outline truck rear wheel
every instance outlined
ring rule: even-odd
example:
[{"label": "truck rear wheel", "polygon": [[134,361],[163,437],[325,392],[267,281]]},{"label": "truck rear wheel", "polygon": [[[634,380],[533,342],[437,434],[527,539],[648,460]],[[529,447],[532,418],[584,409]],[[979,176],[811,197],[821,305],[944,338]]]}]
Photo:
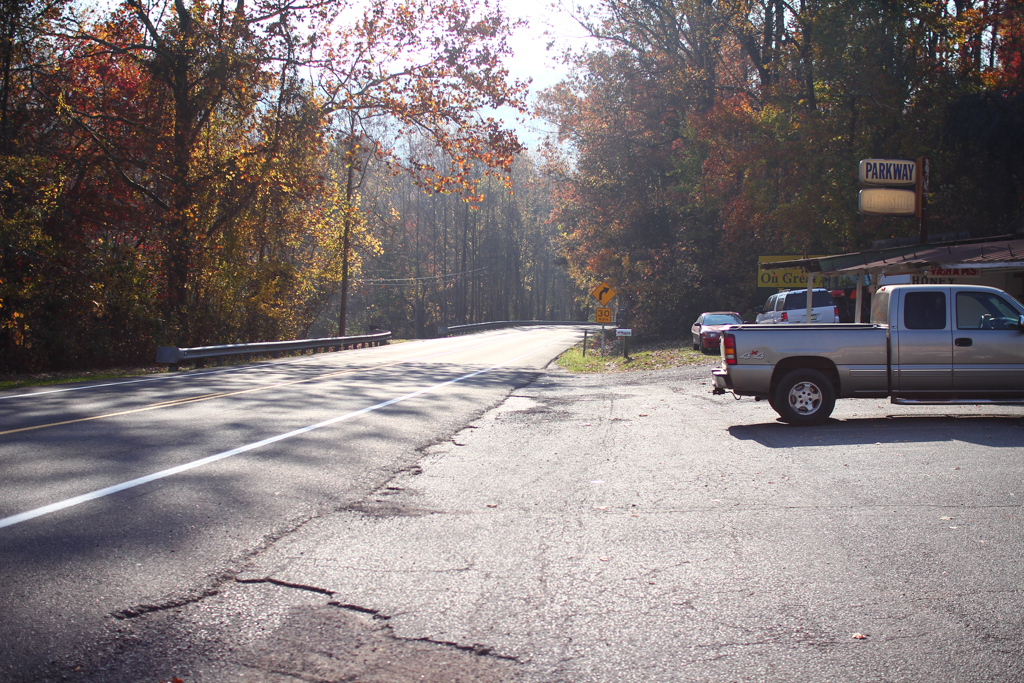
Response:
[{"label": "truck rear wheel", "polygon": [[820,424],[830,416],[835,406],[835,390],[832,384],[821,372],[811,369],[798,369],[787,373],[779,383],[770,404],[779,414],[783,421],[799,426],[804,426]]}]

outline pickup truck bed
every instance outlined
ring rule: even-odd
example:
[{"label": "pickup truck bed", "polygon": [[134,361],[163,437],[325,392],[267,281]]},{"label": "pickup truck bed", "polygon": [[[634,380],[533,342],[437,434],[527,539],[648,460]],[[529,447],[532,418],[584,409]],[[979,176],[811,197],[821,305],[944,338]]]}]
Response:
[{"label": "pickup truck bed", "polygon": [[890,398],[896,402],[1024,402],[1024,306],[1002,290],[979,286],[897,285],[879,288],[873,299],[871,324],[737,325],[724,329],[721,340],[722,365],[714,370],[715,392],[766,399],[785,421],[795,424],[818,424],[830,416],[837,398]]},{"label": "pickup truck bed", "polygon": [[[814,368],[834,377],[839,398],[859,396],[870,397],[886,396],[887,387],[887,331],[882,325],[852,324],[745,325],[729,327],[727,332],[737,337],[737,364],[727,366],[728,371],[723,373],[725,388],[739,395],[769,397],[775,376],[799,368]],[[745,343],[748,338],[754,343]]]}]

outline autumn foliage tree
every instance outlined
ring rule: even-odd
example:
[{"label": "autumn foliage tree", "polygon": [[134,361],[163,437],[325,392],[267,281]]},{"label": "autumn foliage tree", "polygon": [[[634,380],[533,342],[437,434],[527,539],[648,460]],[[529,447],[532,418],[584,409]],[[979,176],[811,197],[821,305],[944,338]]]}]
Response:
[{"label": "autumn foliage tree", "polygon": [[[474,5],[456,0],[437,1],[421,0],[410,2],[373,1],[358,21],[335,35],[315,64],[320,70],[320,88],[325,94],[325,110],[344,113],[337,144],[343,168],[345,201],[349,211],[343,213],[339,334],[345,334],[349,283],[350,231],[359,220],[357,190],[369,164],[376,162],[394,172],[408,175],[416,185],[431,193],[458,194],[471,201],[479,198],[474,170],[480,167],[506,175],[521,145],[512,131],[486,112],[505,105],[524,112],[527,83],[512,80],[500,60],[509,53],[505,39],[512,26],[500,11],[480,13]],[[410,147],[402,143],[414,137],[429,144]]]},{"label": "autumn foliage tree", "polygon": [[[506,105],[522,110],[526,85],[510,79],[501,62],[510,25],[503,13],[471,0],[372,0],[356,8],[340,1],[261,0],[228,4],[182,0],[168,4],[128,0],[105,10],[46,4],[27,19],[10,20],[10,8],[30,7],[30,2],[5,3],[3,55],[3,170],[5,201],[0,270],[0,338],[6,368],[59,367],[150,359],[157,344],[189,345],[285,338],[307,331],[329,295],[346,290],[349,268],[360,256],[350,250],[352,230],[360,231],[359,177],[373,164],[409,175],[423,189],[474,196],[479,168],[506,175],[520,146],[514,135],[481,110]],[[413,132],[430,141],[428,156],[409,155],[397,145]]]},{"label": "autumn foliage tree", "polygon": [[561,223],[571,269],[579,282],[612,278],[633,302],[640,322],[653,334],[677,335],[702,310],[724,308],[746,310],[758,302],[754,276],[758,253],[834,253],[871,247],[872,241],[915,231],[909,221],[865,217],[856,214],[857,163],[862,157],[930,157],[932,233],[970,231],[976,236],[1012,232],[1022,213],[1020,134],[1019,2],[871,3],[835,2],[691,2],[687,0],[604,0],[578,16],[598,45],[574,57],[574,77],[544,94],[540,111],[557,124],[568,155],[556,165],[565,180],[556,186],[555,218]]}]

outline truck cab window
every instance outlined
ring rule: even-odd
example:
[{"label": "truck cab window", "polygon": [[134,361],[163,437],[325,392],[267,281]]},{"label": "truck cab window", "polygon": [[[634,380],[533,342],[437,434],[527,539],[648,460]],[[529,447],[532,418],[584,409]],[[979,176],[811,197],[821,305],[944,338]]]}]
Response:
[{"label": "truck cab window", "polygon": [[946,328],[946,297],[944,292],[907,292],[904,301],[904,324],[907,329],[936,330]]},{"label": "truck cab window", "polygon": [[986,292],[958,292],[956,298],[957,309],[956,316],[958,329],[1002,330],[1017,329],[1017,312],[1011,305],[1000,297]]}]

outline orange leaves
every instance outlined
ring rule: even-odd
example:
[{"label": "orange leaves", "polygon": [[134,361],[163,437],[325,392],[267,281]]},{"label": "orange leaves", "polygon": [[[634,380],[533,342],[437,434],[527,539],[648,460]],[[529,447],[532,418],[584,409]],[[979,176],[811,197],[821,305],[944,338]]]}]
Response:
[{"label": "orange leaves", "polygon": [[[301,7],[272,0],[221,3],[197,0],[159,4],[125,1],[96,10],[87,22],[68,22],[47,48],[54,61],[40,71],[32,110],[61,174],[62,229],[91,248],[90,238],[129,244],[146,258],[144,280],[162,309],[152,314],[175,343],[187,344],[213,333],[211,324],[234,337],[241,326],[252,325],[261,339],[306,315],[288,303],[308,286],[322,297],[342,265],[358,268],[358,256],[342,264],[337,253],[337,225],[344,225],[365,255],[376,248],[364,225],[355,179],[374,161],[405,174],[430,193],[457,193],[472,204],[483,202],[481,185],[490,173],[508,179],[515,155],[523,149],[513,132],[480,112],[504,106],[525,112],[527,84],[511,79],[501,61],[509,55],[506,39],[513,24],[493,3],[475,0],[368,0],[354,5],[343,0],[326,0]],[[329,174],[330,167],[353,171],[341,186]],[[340,135],[337,149],[327,142]],[[304,281],[306,269],[318,276]]]},{"label": "orange leaves", "polygon": [[[510,81],[499,60],[509,52],[503,40],[512,27],[501,12],[483,4],[458,0],[372,0],[361,19],[339,33],[332,49],[333,61],[327,65],[333,83],[326,89],[334,94],[330,106],[358,117],[364,126],[399,124],[395,135],[381,139],[378,153],[391,164],[412,174],[426,188],[435,192],[471,192],[474,183],[468,174],[472,161],[479,161],[494,169],[505,172],[521,146],[511,131],[501,130],[491,121],[481,122],[478,117],[480,109],[507,106],[525,112],[526,83]],[[395,149],[396,142],[411,133],[427,138],[446,160],[444,164],[405,158]]]}]

